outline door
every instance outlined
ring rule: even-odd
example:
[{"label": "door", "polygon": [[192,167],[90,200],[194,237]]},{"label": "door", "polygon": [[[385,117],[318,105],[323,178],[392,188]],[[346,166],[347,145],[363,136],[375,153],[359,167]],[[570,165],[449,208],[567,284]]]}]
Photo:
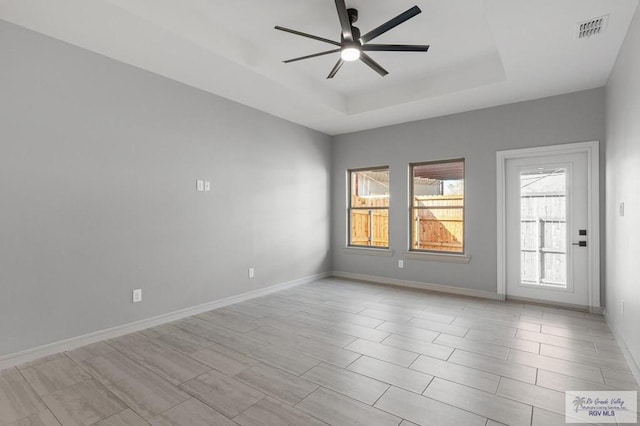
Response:
[{"label": "door", "polygon": [[510,297],[581,306],[589,306],[589,231],[588,161],[587,152],[578,152],[507,159],[505,170],[505,219],[506,295]]}]

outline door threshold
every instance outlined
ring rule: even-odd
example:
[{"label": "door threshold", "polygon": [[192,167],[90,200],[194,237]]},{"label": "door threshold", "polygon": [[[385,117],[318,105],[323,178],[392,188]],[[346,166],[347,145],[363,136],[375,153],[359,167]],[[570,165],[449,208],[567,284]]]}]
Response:
[{"label": "door threshold", "polygon": [[603,308],[592,308],[588,306],[582,305],[578,305],[560,302],[543,300],[531,298],[521,297],[516,297],[507,295],[506,298],[507,301],[518,302],[522,302],[533,305],[547,307],[557,308],[561,308],[573,311],[598,314],[601,315],[603,314]]}]

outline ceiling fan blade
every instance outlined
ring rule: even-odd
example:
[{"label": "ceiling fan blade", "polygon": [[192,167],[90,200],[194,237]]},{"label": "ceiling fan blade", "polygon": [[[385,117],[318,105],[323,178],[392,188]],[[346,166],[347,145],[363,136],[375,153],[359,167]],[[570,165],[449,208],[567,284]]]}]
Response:
[{"label": "ceiling fan blade", "polygon": [[336,53],[340,51],[340,49],[334,49],[332,50],[326,51],[313,54],[295,58],[283,61],[285,63],[289,63],[302,60],[316,57],[333,53]]},{"label": "ceiling fan blade", "polygon": [[302,32],[295,30],[279,26],[275,26],[274,29],[286,32],[305,37],[320,41],[331,44],[336,46],[340,46],[342,45],[338,42],[321,37]]},{"label": "ceiling fan blade", "polygon": [[344,61],[340,58],[331,71],[327,77],[327,79],[332,79],[337,73],[344,63]]},{"label": "ceiling fan blade", "polygon": [[376,62],[373,59],[363,52],[361,52],[360,56],[360,60],[363,62],[383,77],[388,74],[388,71],[387,71],[383,68]]},{"label": "ceiling fan blade", "polygon": [[361,49],[364,51],[393,51],[416,52],[427,52],[430,46],[428,45],[409,45],[387,44],[366,44],[368,45],[363,45]]},{"label": "ceiling fan blade", "polygon": [[348,14],[347,8],[344,0],[335,0],[337,10],[342,31],[343,38],[349,41],[353,41],[353,37],[352,33],[351,24]]},{"label": "ceiling fan blade", "polygon": [[376,28],[364,35],[360,37],[360,42],[364,44],[392,29],[422,12],[418,6],[414,6],[401,14],[395,17]]}]

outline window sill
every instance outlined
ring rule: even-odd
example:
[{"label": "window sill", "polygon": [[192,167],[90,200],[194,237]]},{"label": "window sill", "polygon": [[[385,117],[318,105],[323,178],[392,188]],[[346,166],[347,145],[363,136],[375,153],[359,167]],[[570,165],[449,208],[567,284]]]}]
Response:
[{"label": "window sill", "polygon": [[422,252],[408,251],[403,253],[406,259],[410,259],[428,261],[434,261],[456,263],[468,264],[471,260],[471,256],[455,254],[436,253]]},{"label": "window sill", "polygon": [[393,250],[380,248],[358,247],[353,247],[349,246],[343,248],[343,251],[348,254],[353,254],[375,256],[389,257],[393,256]]}]

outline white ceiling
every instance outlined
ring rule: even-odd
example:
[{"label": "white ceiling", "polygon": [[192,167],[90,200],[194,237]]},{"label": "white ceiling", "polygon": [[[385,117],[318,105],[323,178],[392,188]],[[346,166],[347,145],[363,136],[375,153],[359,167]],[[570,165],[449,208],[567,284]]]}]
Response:
[{"label": "white ceiling", "polygon": [[[429,53],[395,52],[370,52],[371,56],[391,73],[383,78],[360,62],[346,63],[333,80],[325,79],[338,57],[338,53],[283,65],[282,60],[332,49],[332,45],[274,30],[274,26],[279,25],[339,41],[340,29],[334,0],[0,0],[0,18],[92,51],[233,100],[332,135],[597,87],[605,85],[638,3],[634,0],[348,0],[346,5],[360,10],[357,25],[364,33],[417,4],[424,12],[376,39],[374,43],[430,44]],[[576,23],[609,14],[608,27],[603,34],[578,41],[574,36]]]}]

